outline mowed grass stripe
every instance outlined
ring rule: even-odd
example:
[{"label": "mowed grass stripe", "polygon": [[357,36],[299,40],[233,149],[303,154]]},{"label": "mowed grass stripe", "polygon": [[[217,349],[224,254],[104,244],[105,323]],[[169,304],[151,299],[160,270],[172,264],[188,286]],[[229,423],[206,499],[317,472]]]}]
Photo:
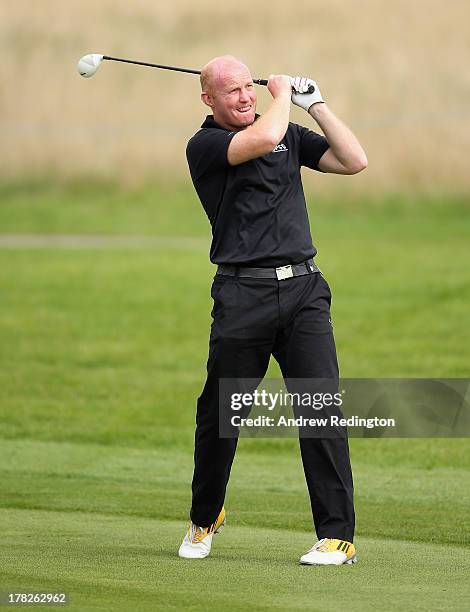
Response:
[{"label": "mowed grass stripe", "polygon": [[231,609],[337,610],[344,606],[351,610],[376,609],[377,601],[387,601],[387,609],[429,610],[432,602],[432,610],[464,610],[469,596],[469,584],[463,580],[468,551],[460,547],[358,538],[360,561],[354,566],[322,568],[298,566],[298,557],[313,544],[311,533],[285,531],[228,525],[215,538],[212,556],[200,562],[179,559],[176,553],[182,534],[182,526],[179,522],[130,517],[111,517],[86,514],[17,510],[0,510],[2,529],[0,537],[0,577],[6,588],[58,588],[71,592],[71,609],[127,609],[134,600],[140,609],[188,608],[192,610],[222,609],[232,600]]},{"label": "mowed grass stripe", "polygon": [[67,234],[0,234],[0,249],[104,249],[165,248],[189,250],[207,249],[207,240],[203,238],[192,237],[131,235],[127,236],[105,235]]},{"label": "mowed grass stripe", "polygon": [[[155,451],[83,444],[69,444],[2,440],[0,446],[2,492],[0,507],[74,512],[78,511],[107,515],[137,516],[158,519],[179,520],[183,526],[188,518],[192,469],[192,453],[167,449]],[[353,466],[356,486],[357,532],[360,536],[468,545],[470,492],[470,470],[445,467],[418,467],[391,461],[387,465],[375,466],[362,457],[358,445],[358,458],[353,454]],[[241,445],[234,465],[226,502],[228,514],[234,524],[241,526],[264,527],[286,531],[312,531],[311,514],[298,449],[294,448],[278,456],[245,452]]]}]

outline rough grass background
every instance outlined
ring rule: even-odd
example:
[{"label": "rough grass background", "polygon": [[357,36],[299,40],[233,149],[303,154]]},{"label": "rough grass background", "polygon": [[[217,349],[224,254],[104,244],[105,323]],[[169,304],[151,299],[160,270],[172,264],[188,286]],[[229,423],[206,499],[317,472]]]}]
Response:
[{"label": "rough grass background", "polygon": [[[331,108],[355,129],[366,149],[371,163],[367,172],[348,181],[348,188],[360,191],[375,188],[463,189],[468,186],[467,153],[470,143],[470,35],[470,4],[465,0],[394,0],[330,0],[327,4],[314,0],[287,3],[283,0],[239,1],[235,4],[180,0],[162,4],[151,0],[67,0],[16,1],[0,0],[0,134],[1,178],[46,173],[65,176],[93,174],[138,183],[158,173],[171,177],[185,174],[184,143],[200,123],[205,110],[200,103],[198,78],[109,63],[93,80],[80,79],[75,68],[78,58],[88,51],[198,68],[214,55],[230,52],[247,61],[255,76],[268,76],[271,72],[304,73],[316,77]],[[334,177],[324,177],[315,188],[329,190],[338,183]],[[270,96],[259,88],[259,111],[265,109]],[[299,109],[292,110],[293,121],[310,121]]]}]

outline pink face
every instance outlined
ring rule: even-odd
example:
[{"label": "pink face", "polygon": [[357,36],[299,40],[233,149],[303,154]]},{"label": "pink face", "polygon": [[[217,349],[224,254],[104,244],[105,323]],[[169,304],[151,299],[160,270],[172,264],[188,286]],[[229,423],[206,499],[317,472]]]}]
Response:
[{"label": "pink face", "polygon": [[252,124],[255,120],[256,104],[256,93],[251,75],[249,71],[246,67],[241,66],[218,74],[214,80],[211,93],[208,97],[214,116],[215,121],[224,127],[231,130],[237,131]]}]

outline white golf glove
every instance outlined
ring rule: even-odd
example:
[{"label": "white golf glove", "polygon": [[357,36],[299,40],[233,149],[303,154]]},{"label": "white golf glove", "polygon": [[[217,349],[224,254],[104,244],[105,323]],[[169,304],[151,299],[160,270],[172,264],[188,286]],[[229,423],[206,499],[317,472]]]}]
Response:
[{"label": "white golf glove", "polygon": [[[291,85],[293,90],[291,98],[292,103],[302,108],[308,112],[311,106],[316,103],[323,103],[324,101],[317,83],[313,80],[306,77],[295,76],[297,77],[291,77]],[[310,86],[314,87],[313,93],[307,93]]]}]

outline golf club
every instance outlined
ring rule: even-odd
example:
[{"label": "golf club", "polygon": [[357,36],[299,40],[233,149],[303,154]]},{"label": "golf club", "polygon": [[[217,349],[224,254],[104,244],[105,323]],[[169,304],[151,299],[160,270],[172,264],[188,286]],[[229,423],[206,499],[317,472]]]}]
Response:
[{"label": "golf club", "polygon": [[[83,56],[78,62],[77,67],[79,74],[85,78],[89,78],[95,74],[103,60],[113,61],[144,66],[199,75],[202,73],[197,70],[177,67],[133,60],[114,57],[94,53]],[[265,79],[253,79],[253,82],[257,84],[267,86],[269,80]],[[311,85],[306,93],[312,93],[315,91],[315,87]]]}]

